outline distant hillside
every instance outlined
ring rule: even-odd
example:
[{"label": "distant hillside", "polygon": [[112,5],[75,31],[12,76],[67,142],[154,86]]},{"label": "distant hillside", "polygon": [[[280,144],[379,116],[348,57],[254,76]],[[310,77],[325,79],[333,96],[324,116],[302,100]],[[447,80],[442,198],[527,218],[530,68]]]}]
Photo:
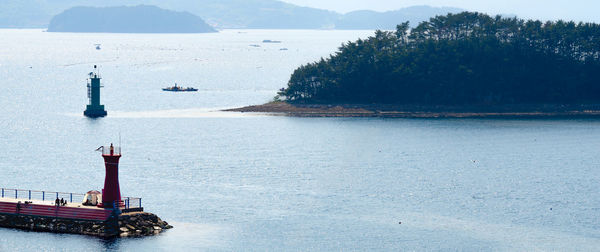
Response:
[{"label": "distant hillside", "polygon": [[156,5],[175,10],[187,10],[206,19],[208,23],[216,27],[221,28],[262,29],[331,29],[340,14],[332,11],[299,6],[274,0],[198,0],[191,3],[188,1],[175,1],[169,2],[157,0],[152,1],[156,1]]},{"label": "distant hillside", "polygon": [[142,5],[131,7],[106,7],[102,8],[90,7],[73,7],[54,17],[50,22],[48,29],[49,32],[99,32],[122,33],[193,33],[216,32],[213,28],[206,23],[199,17],[187,12],[176,12],[163,9],[153,6]]},{"label": "distant hillside", "polygon": [[275,0],[181,0],[175,1],[153,0],[105,0],[101,1],[83,0],[0,0],[0,27],[15,28],[43,28],[47,27],[52,17],[70,8],[78,6],[103,7],[118,6],[133,6],[142,4],[151,5],[170,10],[179,11],[187,11],[202,18],[211,25],[220,29],[231,28],[283,28],[288,29],[293,28],[310,29],[333,28],[333,24],[340,14],[331,11],[302,7]]},{"label": "distant hillside", "polygon": [[449,12],[456,13],[458,9],[450,8],[436,8],[425,6],[406,8],[401,10],[381,13],[370,11],[351,12],[346,15],[326,10],[298,6],[276,0],[181,0],[175,1],[153,0],[106,0],[100,1],[80,0],[0,0],[0,27],[19,28],[46,28],[52,17],[70,8],[77,6],[104,7],[125,5],[130,6],[143,4],[152,5],[165,9],[177,11],[186,11],[198,16],[214,27],[222,29],[232,28],[293,29],[395,29],[394,25],[409,20],[413,25],[436,15],[444,15]]},{"label": "distant hillside", "polygon": [[465,10],[460,9],[444,7],[439,8],[427,6],[414,6],[394,11],[382,12],[368,11],[366,10],[350,12],[342,16],[336,21],[335,26],[336,29],[363,29],[367,30],[372,29],[391,30],[395,30],[397,24],[408,21],[413,25],[416,25],[421,22],[426,21],[433,17],[440,15],[446,15],[449,13],[459,13]]}]

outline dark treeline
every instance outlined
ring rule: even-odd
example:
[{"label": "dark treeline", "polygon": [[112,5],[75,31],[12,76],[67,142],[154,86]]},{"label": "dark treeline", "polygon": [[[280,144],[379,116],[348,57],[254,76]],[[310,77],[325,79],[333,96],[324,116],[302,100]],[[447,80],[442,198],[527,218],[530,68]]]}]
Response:
[{"label": "dark treeline", "polygon": [[600,25],[590,23],[525,21],[515,18],[492,17],[478,13],[464,12],[435,17],[411,30],[408,23],[399,24],[395,32],[379,31],[367,39],[343,44],[336,53],[328,58],[302,66],[293,72],[287,88],[278,93],[290,102],[321,103],[372,103],[457,105],[478,104],[529,104],[548,103],[555,104],[600,103]]}]

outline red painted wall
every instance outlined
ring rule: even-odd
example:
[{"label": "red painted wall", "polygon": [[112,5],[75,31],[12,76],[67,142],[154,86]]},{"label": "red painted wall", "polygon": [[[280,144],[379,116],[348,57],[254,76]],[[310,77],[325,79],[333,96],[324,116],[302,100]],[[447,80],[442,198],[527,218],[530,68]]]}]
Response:
[{"label": "red painted wall", "polygon": [[[113,211],[100,208],[95,209],[75,207],[59,206],[59,207],[48,205],[27,204],[21,203],[21,209],[18,214],[38,216],[54,217],[74,219],[106,221]],[[17,208],[17,203],[7,202],[0,202],[0,213],[13,214],[17,214]]]}]

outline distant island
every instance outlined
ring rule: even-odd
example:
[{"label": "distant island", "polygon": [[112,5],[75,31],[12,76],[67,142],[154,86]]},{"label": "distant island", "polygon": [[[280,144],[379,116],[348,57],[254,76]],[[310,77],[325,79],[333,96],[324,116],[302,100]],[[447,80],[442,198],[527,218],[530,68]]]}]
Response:
[{"label": "distant island", "polygon": [[142,5],[129,7],[124,6],[118,7],[104,7],[100,8],[92,7],[73,7],[52,18],[48,28],[48,32],[80,32],[133,33],[196,33],[217,32],[199,17],[187,12],[178,12],[162,9],[154,6]]},{"label": "distant island", "polygon": [[414,24],[427,20],[432,17],[449,13],[458,13],[465,10],[443,7],[416,6],[388,12],[360,11],[343,14],[332,11],[314,8],[304,7],[276,0],[182,0],[174,1],[152,0],[105,0],[101,1],[85,0],[20,0],[16,1],[4,1],[0,10],[0,28],[47,28],[52,18],[68,9],[79,6],[100,7],[110,7],[126,5],[133,6],[142,4],[155,6],[168,10],[189,12],[200,17],[210,25],[219,29],[373,29],[394,30],[397,23],[408,21]]},{"label": "distant island", "polygon": [[365,30],[374,30],[378,29],[383,30],[395,30],[398,23],[401,22],[408,22],[412,24],[417,24],[427,20],[438,15],[445,15],[449,13],[459,13],[465,11],[462,9],[447,7],[415,6],[404,8],[398,10],[383,12],[379,12],[367,10],[355,11],[339,16],[334,25],[335,29],[348,30],[362,29]]},{"label": "distant island", "polygon": [[370,116],[377,112],[400,115],[407,113],[417,117],[433,113],[436,117],[469,113],[497,114],[564,115],[600,115],[600,80],[600,25],[591,23],[525,21],[515,18],[492,17],[481,13],[465,12],[434,17],[411,30],[408,22],[398,25],[395,32],[379,31],[367,39],[343,44],[339,51],[325,59],[299,67],[291,76],[287,88],[281,89],[276,98],[282,102],[238,109],[233,111],[258,112],[279,112],[311,116],[322,116],[342,114],[349,108],[365,112]]}]

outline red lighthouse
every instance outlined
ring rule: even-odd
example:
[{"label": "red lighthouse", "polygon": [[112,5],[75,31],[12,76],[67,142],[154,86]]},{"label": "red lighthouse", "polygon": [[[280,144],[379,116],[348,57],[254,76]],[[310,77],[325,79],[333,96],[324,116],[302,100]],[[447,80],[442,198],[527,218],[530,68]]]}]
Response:
[{"label": "red lighthouse", "polygon": [[[111,208],[116,207],[123,206],[123,202],[121,198],[118,175],[118,169],[119,159],[121,156],[120,147],[114,147],[112,143],[111,143],[110,147],[101,147],[102,151],[102,155],[105,161],[106,177],[105,175],[104,189],[102,189],[102,203],[98,206],[105,208]],[[118,205],[114,206],[115,202]]]}]

